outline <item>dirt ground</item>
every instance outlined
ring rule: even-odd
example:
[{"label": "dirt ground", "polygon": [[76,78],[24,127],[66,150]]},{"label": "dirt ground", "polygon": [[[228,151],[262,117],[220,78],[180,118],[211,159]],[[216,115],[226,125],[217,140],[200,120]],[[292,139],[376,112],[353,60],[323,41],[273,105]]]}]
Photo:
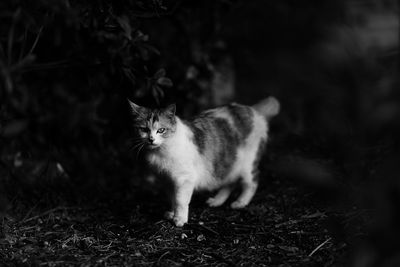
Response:
[{"label": "dirt ground", "polygon": [[[68,202],[54,206],[44,205],[20,205],[13,215],[3,218],[3,236],[0,240],[0,265],[11,266],[70,266],[74,265],[87,266],[326,266],[341,265],[347,260],[349,244],[332,231],[332,218],[350,222],[349,213],[339,213],[325,203],[310,190],[295,183],[264,174],[259,190],[250,205],[242,210],[231,210],[228,204],[220,208],[208,208],[204,202],[206,194],[196,195],[191,204],[190,223],[179,229],[161,217],[166,203],[161,195],[146,190],[134,191],[124,194],[104,197],[84,203],[84,195],[79,205],[69,206]],[[17,200],[12,204],[17,205]]]}]

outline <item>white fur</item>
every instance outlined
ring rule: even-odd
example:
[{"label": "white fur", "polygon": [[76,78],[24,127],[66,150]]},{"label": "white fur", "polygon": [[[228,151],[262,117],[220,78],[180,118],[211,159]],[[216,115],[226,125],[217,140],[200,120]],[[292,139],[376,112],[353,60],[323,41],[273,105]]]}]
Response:
[{"label": "white fur", "polygon": [[[193,134],[189,128],[177,117],[176,133],[169,138],[165,139],[159,148],[152,151],[148,154],[147,158],[150,164],[154,166],[157,170],[165,172],[170,176],[174,185],[174,197],[172,200],[172,211],[167,211],[166,216],[174,221],[176,226],[182,226],[188,222],[188,206],[194,190],[210,190],[221,189],[214,198],[210,198],[207,202],[210,206],[218,206],[223,204],[229,196],[232,189],[231,185],[241,177],[242,193],[236,201],[232,203],[231,208],[241,208],[245,206],[249,203],[255,192],[257,185],[253,178],[253,163],[256,158],[261,139],[267,140],[267,133],[268,127],[265,118],[253,109],[253,120],[254,126],[252,131],[243,144],[238,148],[236,161],[233,165],[232,169],[227,177],[222,179],[215,179],[212,174],[212,162],[205,156],[200,154],[197,147],[193,142]],[[232,125],[233,121],[229,114],[221,111],[215,110],[216,114],[226,119]]]},{"label": "white fur", "polygon": [[253,122],[255,126],[243,145],[238,148],[237,154],[237,158],[229,175],[224,180],[224,186],[214,197],[209,199],[207,202],[210,206],[219,206],[223,204],[229,196],[231,189],[230,185],[241,178],[240,182],[242,189],[242,191],[238,199],[231,204],[231,208],[242,208],[248,205],[254,195],[258,185],[254,178],[253,174],[254,162],[256,159],[261,140],[267,141],[268,127],[267,123],[264,117],[254,110],[253,111],[254,116],[253,118]]}]

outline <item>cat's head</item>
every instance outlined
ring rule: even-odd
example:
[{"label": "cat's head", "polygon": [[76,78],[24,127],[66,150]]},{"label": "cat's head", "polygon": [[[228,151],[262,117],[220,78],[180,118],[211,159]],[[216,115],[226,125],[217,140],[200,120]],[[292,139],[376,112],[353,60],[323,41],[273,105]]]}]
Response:
[{"label": "cat's head", "polygon": [[154,110],[144,107],[138,105],[128,100],[132,113],[137,133],[141,141],[149,148],[153,149],[161,146],[168,138],[172,137],[176,130],[176,119],[175,114],[176,108],[175,104],[170,105],[163,109],[154,109]]}]

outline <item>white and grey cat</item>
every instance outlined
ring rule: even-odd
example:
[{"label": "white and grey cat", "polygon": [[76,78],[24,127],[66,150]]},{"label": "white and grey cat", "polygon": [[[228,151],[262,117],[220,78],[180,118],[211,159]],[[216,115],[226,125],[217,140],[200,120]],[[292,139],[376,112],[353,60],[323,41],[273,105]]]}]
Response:
[{"label": "white and grey cat", "polygon": [[193,192],[199,190],[218,190],[215,196],[208,199],[207,204],[212,207],[220,206],[227,200],[235,184],[240,183],[242,191],[239,196],[230,206],[235,209],[242,208],[249,204],[254,195],[258,185],[258,163],[268,138],[268,120],[278,114],[280,107],[279,103],[274,97],[270,97],[253,106],[240,105],[235,103],[202,112],[196,117],[190,121],[184,120],[175,115],[175,105],[171,105],[164,109],[152,110],[138,105],[129,101],[137,131],[140,139],[147,148],[146,158],[152,169],[165,174],[170,178],[173,185],[173,190],[171,199],[172,209],[166,212],[166,217],[172,220],[176,226],[182,227],[188,221],[189,205]]}]

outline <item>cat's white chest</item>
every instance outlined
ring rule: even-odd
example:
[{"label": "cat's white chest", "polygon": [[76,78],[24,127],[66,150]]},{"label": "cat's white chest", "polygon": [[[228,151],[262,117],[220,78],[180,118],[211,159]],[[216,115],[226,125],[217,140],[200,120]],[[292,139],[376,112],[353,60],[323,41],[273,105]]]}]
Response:
[{"label": "cat's white chest", "polygon": [[182,124],[178,124],[177,131],[174,137],[168,140],[163,147],[156,151],[152,151],[147,155],[147,159],[150,165],[154,167],[158,171],[163,172],[168,174],[172,180],[178,183],[191,182],[196,190],[201,189],[212,189],[216,187],[217,183],[211,173],[211,165],[207,163],[204,157],[200,155],[197,148],[191,140],[191,132],[186,129]]},{"label": "cat's white chest", "polygon": [[170,174],[182,175],[186,173],[193,168],[194,159],[193,159],[195,151],[194,152],[191,145],[187,144],[186,139],[182,139],[177,142],[172,142],[159,150],[158,151],[150,152],[147,158],[148,162],[157,169],[162,172],[166,172]]},{"label": "cat's white chest", "polygon": [[154,152],[150,152],[147,156],[147,160],[149,164],[155,167],[159,171],[166,172],[170,172],[171,168],[174,166],[174,162],[173,158],[166,154],[158,151]]},{"label": "cat's white chest", "polygon": [[185,181],[189,181],[194,184],[195,188],[199,188],[204,187],[198,183],[208,183],[209,178],[212,178],[205,168],[201,158],[193,145],[189,143],[183,144],[175,144],[174,149],[170,149],[149,154],[147,158],[148,162],[158,171],[167,173],[173,181],[180,183],[184,183]]}]

